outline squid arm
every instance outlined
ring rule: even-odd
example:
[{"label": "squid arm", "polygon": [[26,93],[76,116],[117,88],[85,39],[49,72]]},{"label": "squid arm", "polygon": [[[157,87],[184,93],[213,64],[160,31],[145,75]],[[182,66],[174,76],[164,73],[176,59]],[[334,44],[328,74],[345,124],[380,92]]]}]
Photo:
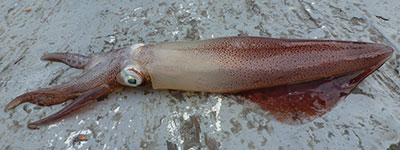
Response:
[{"label": "squid arm", "polygon": [[347,96],[363,79],[376,70],[390,58],[393,52],[392,48],[384,45],[362,42],[323,40],[308,40],[280,39],[257,37],[226,37],[206,40],[186,42],[175,42],[148,44],[139,44],[106,53],[102,53],[90,57],[77,54],[65,53],[53,53],[43,55],[42,60],[61,62],[78,69],[83,69],[83,73],[72,81],[53,87],[41,89],[23,94],[15,98],[5,107],[5,111],[9,111],[22,103],[28,102],[44,106],[59,104],[71,99],[75,100],[58,112],[41,120],[28,124],[29,129],[38,129],[39,126],[58,119],[77,109],[94,101],[98,98],[124,87],[134,87],[151,84],[154,89],[168,89],[219,93],[236,95],[252,101],[260,105],[262,109],[268,110],[278,120],[285,123],[303,123],[324,114],[333,108],[339,100]]}]

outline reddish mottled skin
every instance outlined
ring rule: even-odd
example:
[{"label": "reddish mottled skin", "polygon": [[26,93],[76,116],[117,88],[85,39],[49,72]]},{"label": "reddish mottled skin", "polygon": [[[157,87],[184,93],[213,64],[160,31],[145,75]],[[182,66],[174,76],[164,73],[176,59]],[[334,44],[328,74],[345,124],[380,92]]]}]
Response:
[{"label": "reddish mottled skin", "polygon": [[222,59],[224,64],[229,68],[233,76],[239,78],[246,76],[262,81],[257,83],[248,88],[256,88],[273,86],[291,83],[295,83],[312,80],[335,75],[340,75],[359,70],[369,68],[377,64],[380,64],[388,59],[391,55],[393,51],[390,47],[371,43],[358,42],[336,41],[308,40],[296,40],[274,39],[254,37],[238,38],[232,37],[214,40],[210,40],[208,45],[203,46],[205,50],[215,50],[223,56],[228,54],[232,59]]},{"label": "reddish mottled skin", "polygon": [[28,127],[33,128],[65,116],[70,112],[87,104],[124,86],[118,73],[127,66],[134,66],[133,71],[157,89],[174,89],[179,90],[237,94],[255,102],[275,116],[281,122],[301,122],[320,116],[328,111],[342,98],[348,95],[354,87],[367,76],[381,66],[393,54],[393,49],[387,46],[372,43],[324,40],[300,40],[278,39],[255,37],[227,37],[200,41],[151,44],[122,49],[90,57],[77,54],[60,53],[46,54],[43,60],[62,62],[72,67],[84,69],[84,73],[76,79],[67,83],[57,86],[26,93],[16,98],[6,106],[6,112],[24,102],[29,102],[41,105],[51,105],[58,104],[72,98],[76,98],[74,102],[55,114],[33,123],[30,123]]}]

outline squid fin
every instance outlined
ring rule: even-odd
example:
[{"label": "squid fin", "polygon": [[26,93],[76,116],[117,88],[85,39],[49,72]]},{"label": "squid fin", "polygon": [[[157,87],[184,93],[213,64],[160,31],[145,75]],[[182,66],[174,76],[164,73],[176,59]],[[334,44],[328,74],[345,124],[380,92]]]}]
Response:
[{"label": "squid fin", "polygon": [[321,79],[307,82],[260,89],[245,91],[237,94],[259,105],[264,110],[268,110],[272,116],[282,123],[291,124],[302,124],[314,120],[314,119],[323,115],[331,110],[340,100],[345,98],[363,79],[376,69],[368,69],[361,71],[353,72],[345,75],[334,77]]}]

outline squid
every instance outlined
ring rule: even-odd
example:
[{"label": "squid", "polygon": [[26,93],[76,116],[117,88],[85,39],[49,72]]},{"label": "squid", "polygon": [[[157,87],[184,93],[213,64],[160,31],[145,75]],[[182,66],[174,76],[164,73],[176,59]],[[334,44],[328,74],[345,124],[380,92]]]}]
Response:
[{"label": "squid", "polygon": [[62,103],[72,99],[72,102],[57,112],[40,120],[28,124],[28,128],[33,129],[61,118],[74,111],[95,101],[99,98],[125,87],[135,87],[147,85],[151,85],[153,89],[163,89],[217,93],[225,95],[232,95],[249,100],[259,105],[261,109],[268,111],[279,121],[286,123],[302,123],[323,115],[331,110],[340,100],[344,98],[365,78],[385,63],[392,56],[393,50],[390,46],[364,42],[325,40],[279,39],[271,38],[238,36],[240,37],[227,37],[196,41],[184,42],[172,42],[145,44],[136,44],[132,46],[90,56],[70,53],[52,53],[44,54],[41,59],[47,61],[61,62],[71,67],[84,70],[82,74],[70,81],[53,87],[40,89],[22,94],[10,102],[5,108],[6,112],[23,103],[28,102],[43,106],[48,106]]}]

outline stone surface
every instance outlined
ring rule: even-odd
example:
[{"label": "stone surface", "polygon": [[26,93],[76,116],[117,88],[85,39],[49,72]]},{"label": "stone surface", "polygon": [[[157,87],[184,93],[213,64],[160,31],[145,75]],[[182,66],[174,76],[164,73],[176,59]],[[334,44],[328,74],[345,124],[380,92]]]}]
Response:
[{"label": "stone surface", "polygon": [[[42,107],[26,103],[7,113],[0,112],[0,149],[126,149],[131,148],[154,149],[377,149],[397,148],[400,140],[400,54],[400,0],[361,0],[357,2],[342,0],[327,1],[315,0],[305,0],[291,1],[273,0],[265,2],[250,0],[229,1],[225,0],[211,1],[178,0],[173,2],[138,0],[133,1],[89,0],[80,2],[70,1],[21,1],[1,1],[0,6],[0,103],[2,110],[8,102],[20,94],[34,89],[56,85],[69,80],[80,73],[80,70],[70,69],[63,64],[40,61],[40,55],[49,52],[73,52],[89,55],[139,43],[145,43],[171,41],[185,41],[227,36],[247,35],[281,38],[332,39],[362,41],[380,43],[392,46],[396,51],[394,56],[380,69],[363,81],[354,92],[329,113],[309,123],[301,125],[284,125],[270,118],[268,113],[255,108],[250,103],[241,101],[237,97],[203,93],[129,88],[110,95],[106,98],[79,111],[56,123],[38,130],[27,130],[26,123],[41,118],[61,109],[65,104],[49,107]],[[78,136],[84,136],[88,141],[80,141]]]}]

